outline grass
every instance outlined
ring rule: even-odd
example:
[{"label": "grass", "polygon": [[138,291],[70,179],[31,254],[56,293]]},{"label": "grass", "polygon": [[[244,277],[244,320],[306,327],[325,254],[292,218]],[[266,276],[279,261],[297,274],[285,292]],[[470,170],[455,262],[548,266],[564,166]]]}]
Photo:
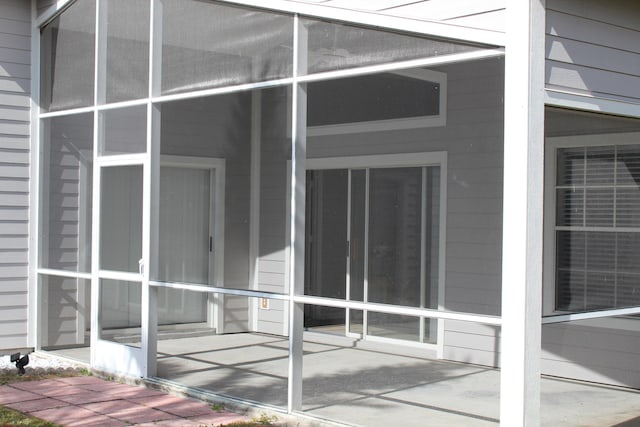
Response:
[{"label": "grass", "polygon": [[16,426],[33,427],[60,427],[60,425],[23,414],[23,413],[1,406],[0,407],[0,427]]},{"label": "grass", "polygon": [[269,426],[273,426],[277,419],[276,415],[270,416],[264,413],[261,413],[260,416],[254,417],[249,421],[243,421],[233,422],[225,425],[225,427],[252,427]]},{"label": "grass", "polygon": [[89,375],[88,370],[73,371],[65,372],[41,372],[29,370],[23,375],[19,375],[17,372],[6,372],[0,371],[0,385],[4,385],[12,383],[27,381],[32,381],[56,378],[65,377],[83,376]]}]

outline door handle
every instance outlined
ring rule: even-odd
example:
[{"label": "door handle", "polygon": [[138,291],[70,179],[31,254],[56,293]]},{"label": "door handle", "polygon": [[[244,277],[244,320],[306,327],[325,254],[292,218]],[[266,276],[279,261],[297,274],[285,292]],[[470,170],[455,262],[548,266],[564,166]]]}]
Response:
[{"label": "door handle", "polygon": [[139,268],[139,273],[142,277],[144,274],[144,259],[142,258],[138,260]]}]

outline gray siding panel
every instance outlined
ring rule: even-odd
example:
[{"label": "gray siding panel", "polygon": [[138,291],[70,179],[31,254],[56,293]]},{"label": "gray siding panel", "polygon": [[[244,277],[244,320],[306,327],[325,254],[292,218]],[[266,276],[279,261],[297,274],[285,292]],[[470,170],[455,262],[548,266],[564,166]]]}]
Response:
[{"label": "gray siding panel", "polygon": [[[637,362],[640,351],[640,333],[634,330],[613,327],[613,323],[620,319],[604,319],[597,321],[577,322],[567,324],[547,325],[543,327],[542,344],[542,371],[546,374],[617,385],[640,388],[640,368]],[[609,328],[605,323],[612,323]],[[635,319],[627,319],[635,323]],[[597,325],[599,321],[602,325]]]},{"label": "gray siding panel", "polygon": [[636,2],[617,0],[604,4],[595,0],[576,1],[572,0],[551,0],[547,2],[546,27],[546,88],[581,94],[635,102],[640,102],[640,47],[637,42],[640,35],[640,26],[637,21],[640,16],[640,4]]},{"label": "gray siding panel", "polygon": [[6,0],[0,3],[0,349],[22,347],[27,346],[28,234],[29,183],[30,85],[30,2],[19,0]]},{"label": "gray siding panel", "polygon": [[2,5],[0,8],[2,18],[9,19],[29,23],[31,18],[30,2],[22,0],[3,0]]},{"label": "gray siding panel", "polygon": [[[604,22],[615,22],[617,25],[640,31],[640,20],[638,20],[638,16],[630,12],[634,10],[637,12],[638,4],[636,0],[609,0],[604,2],[599,0],[548,0],[546,5],[548,9]],[[614,17],[613,21],[610,17]]]}]

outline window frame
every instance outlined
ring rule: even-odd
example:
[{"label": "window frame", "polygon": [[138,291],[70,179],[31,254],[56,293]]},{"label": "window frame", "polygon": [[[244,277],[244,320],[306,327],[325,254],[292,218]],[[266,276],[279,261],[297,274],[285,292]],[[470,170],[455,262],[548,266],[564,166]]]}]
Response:
[{"label": "window frame", "polygon": [[[543,235],[544,240],[543,271],[543,317],[554,315],[572,313],[584,313],[594,311],[602,312],[606,311],[623,310],[630,307],[609,307],[590,310],[585,309],[572,311],[557,309],[556,258],[557,249],[556,234],[558,227],[565,229],[577,228],[574,226],[557,226],[556,205],[557,154],[559,149],[566,148],[584,148],[604,146],[619,146],[640,144],[640,132],[621,132],[617,133],[559,136],[545,138],[544,206]],[[599,228],[608,228],[607,232],[616,232],[619,228],[614,225],[610,227],[599,227],[581,226],[580,229]],[[635,232],[640,233],[640,227],[635,230],[629,230],[636,227],[624,227],[619,231]]]},{"label": "window frame", "polygon": [[390,71],[389,73],[414,79],[438,84],[439,88],[439,113],[434,115],[363,121],[324,125],[309,126],[307,129],[307,136],[311,137],[318,136],[337,135],[372,132],[379,131],[402,130],[420,128],[435,127],[446,126],[447,108],[447,74],[445,73],[423,68],[419,69],[407,69]]}]

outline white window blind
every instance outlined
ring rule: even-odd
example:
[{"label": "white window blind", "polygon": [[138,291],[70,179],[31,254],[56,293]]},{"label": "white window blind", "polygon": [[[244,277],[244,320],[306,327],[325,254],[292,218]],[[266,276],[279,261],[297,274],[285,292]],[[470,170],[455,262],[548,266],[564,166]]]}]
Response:
[{"label": "white window blind", "polygon": [[556,207],[556,310],[580,311],[633,306],[640,305],[640,144],[560,148],[557,152],[557,171],[555,187]]}]

